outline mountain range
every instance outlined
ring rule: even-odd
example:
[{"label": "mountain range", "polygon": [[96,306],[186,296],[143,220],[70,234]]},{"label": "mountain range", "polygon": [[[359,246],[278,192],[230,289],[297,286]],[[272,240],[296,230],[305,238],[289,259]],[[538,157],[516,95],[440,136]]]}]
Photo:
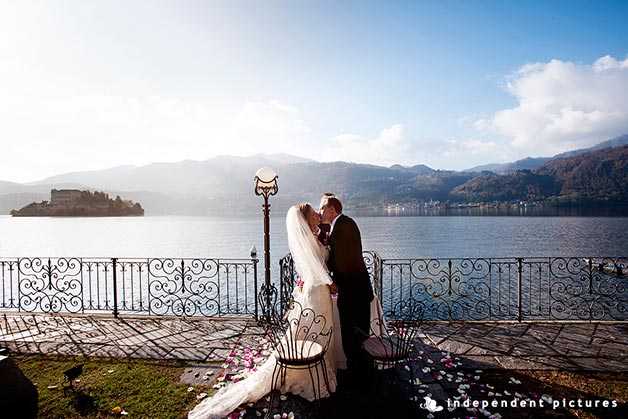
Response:
[{"label": "mountain range", "polygon": [[564,152],[551,157],[542,157],[534,158],[528,157],[514,162],[504,163],[495,163],[473,167],[463,171],[470,172],[476,172],[489,171],[500,174],[514,173],[515,171],[527,169],[532,170],[554,159],[567,157],[571,157],[593,151],[600,150],[607,148],[616,147],[628,144],[628,133],[599,143],[591,147]]},{"label": "mountain range", "polygon": [[590,149],[576,150],[549,158],[529,158],[506,164],[482,166],[459,172],[436,170],[424,165],[408,166],[394,165],[389,167],[343,162],[322,163],[286,154],[258,155],[247,157],[222,156],[203,161],[188,160],[174,163],[156,163],[143,166],[119,166],[103,170],[67,173],[25,184],[0,181],[0,213],[7,214],[32,202],[50,199],[50,189],[65,189],[96,190],[141,203],[147,214],[244,214],[261,210],[262,199],[254,194],[253,176],[259,167],[270,166],[278,173],[279,193],[270,200],[273,211],[284,211],[292,204],[304,201],[316,203],[323,192],[337,193],[350,208],[399,203],[413,205],[431,201],[478,202],[540,201],[561,204],[625,203],[628,189],[628,134],[596,145]]}]

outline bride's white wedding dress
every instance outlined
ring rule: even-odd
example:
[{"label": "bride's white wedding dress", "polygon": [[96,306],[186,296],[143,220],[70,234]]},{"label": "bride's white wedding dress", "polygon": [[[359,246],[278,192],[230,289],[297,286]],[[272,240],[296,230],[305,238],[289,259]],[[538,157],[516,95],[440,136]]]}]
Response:
[{"label": "bride's white wedding dress", "polygon": [[[328,286],[331,282],[325,263],[328,254],[326,248],[320,244],[312,232],[298,207],[292,207],[288,212],[286,219],[289,246],[296,269],[303,281],[302,290],[296,287],[293,296],[300,307],[313,309],[317,315],[324,316],[328,325],[333,325],[331,293]],[[258,401],[270,392],[275,361],[274,355],[270,355],[268,359],[253,373],[243,380],[223,388],[212,397],[204,400],[188,413],[188,419],[215,419],[224,418],[243,404]],[[284,384],[278,389],[283,393],[291,393],[312,401],[315,397],[308,370],[288,370]],[[335,349],[330,346],[326,356],[326,365],[330,389],[333,393],[336,388],[336,363],[334,357]],[[320,389],[322,397],[330,396],[327,389],[323,384]]]}]

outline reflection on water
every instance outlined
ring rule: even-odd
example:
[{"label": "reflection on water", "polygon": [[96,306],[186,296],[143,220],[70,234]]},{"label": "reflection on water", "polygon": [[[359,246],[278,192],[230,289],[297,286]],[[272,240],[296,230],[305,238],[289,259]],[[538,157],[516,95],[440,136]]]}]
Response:
[{"label": "reflection on water", "polygon": [[[361,229],[364,249],[376,251],[384,258],[422,258],[580,256],[626,256],[626,233],[628,229],[628,217],[530,217],[508,216],[426,217],[415,216],[395,217],[369,217],[355,215],[355,219]],[[108,218],[52,218],[48,217],[18,218],[0,215],[0,257],[38,256],[111,257],[161,257],[248,258],[251,247],[256,246],[258,257],[263,258],[263,224],[261,216],[237,218],[190,216],[159,216]],[[279,258],[288,253],[288,248],[284,216],[277,215],[271,218],[271,267],[277,265]]]},{"label": "reflection on water", "polygon": [[383,258],[441,258],[492,257],[592,256],[626,256],[625,233],[628,229],[628,218],[542,217],[355,217],[361,228],[365,249],[376,249]]},{"label": "reflection on water", "polygon": [[515,216],[534,217],[538,216],[545,217],[624,217],[628,216],[628,207],[619,205],[607,206],[583,207],[547,207],[531,205],[485,206],[477,206],[471,205],[452,207],[451,208],[439,207],[412,208],[399,205],[378,209],[360,209],[353,212],[357,216],[384,216],[388,217],[409,216]]}]

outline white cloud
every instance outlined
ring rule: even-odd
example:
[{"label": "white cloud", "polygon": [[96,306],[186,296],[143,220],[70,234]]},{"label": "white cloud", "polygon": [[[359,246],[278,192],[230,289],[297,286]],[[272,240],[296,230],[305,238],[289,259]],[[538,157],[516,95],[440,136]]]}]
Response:
[{"label": "white cloud", "polygon": [[243,108],[237,116],[236,120],[242,128],[246,128],[260,132],[270,132],[274,133],[283,131],[288,132],[309,132],[308,128],[304,126],[299,112],[295,107],[272,100],[268,104],[259,102],[246,102]]},{"label": "white cloud", "polygon": [[403,163],[408,162],[408,153],[417,147],[405,136],[403,125],[399,124],[395,124],[389,128],[384,129],[374,138],[370,139],[366,139],[356,134],[346,133],[338,135],[331,139],[323,149],[322,160],[327,161],[341,160],[359,163],[368,163],[388,166],[397,163]]},{"label": "white cloud", "polygon": [[425,149],[423,153],[425,164],[433,168],[439,169],[458,170],[467,169],[482,164],[489,163],[510,161],[519,158],[512,148],[491,140],[483,140],[475,138],[469,138],[458,140],[449,140],[433,141],[430,147]]},{"label": "white cloud", "polygon": [[338,160],[387,166],[398,164],[409,166],[424,164],[436,169],[458,170],[468,168],[483,163],[512,160],[517,156],[510,148],[494,141],[475,139],[450,140],[433,138],[409,138],[401,124],[395,124],[389,128],[383,129],[375,138],[369,139],[356,134],[348,133],[337,135],[326,143],[321,161],[334,161]]},{"label": "white cloud", "polygon": [[145,164],[156,161],[174,161],[194,157],[198,148],[203,148],[211,130],[211,120],[203,107],[168,98],[155,97],[139,98],[128,98],[105,95],[61,96],[57,95],[9,96],[0,96],[0,136],[4,150],[0,159],[1,166],[0,179],[20,181],[34,180],[62,172],[100,168],[124,164]]},{"label": "white cloud", "polygon": [[276,100],[272,100],[267,103],[261,102],[246,102],[227,128],[219,132],[216,137],[229,144],[229,153],[239,155],[253,154],[263,152],[267,153],[292,152],[292,150],[306,148],[311,130],[304,122],[298,109],[291,105],[282,103]]},{"label": "white cloud", "polygon": [[475,122],[475,127],[480,130],[494,132],[511,138],[513,147],[525,150],[534,150],[535,154],[548,155],[571,149],[589,146],[599,142],[628,132],[628,82],[628,58],[622,61],[606,55],[590,65],[554,60],[547,63],[536,63],[525,65],[509,77],[506,90],[517,98],[518,103],[516,107],[499,111],[489,118],[480,119]]},{"label": "white cloud", "polygon": [[299,112],[295,107],[277,102],[246,102],[238,113],[231,118],[218,119],[217,114],[200,105],[189,103],[175,98],[153,97],[122,97],[110,95],[63,95],[47,92],[42,94],[0,95],[0,137],[3,151],[0,156],[0,180],[30,181],[65,172],[103,168],[124,164],[141,165],[161,161],[171,162],[187,159],[201,160],[223,154],[246,155],[260,153],[290,152],[307,142],[310,130],[303,122]]}]

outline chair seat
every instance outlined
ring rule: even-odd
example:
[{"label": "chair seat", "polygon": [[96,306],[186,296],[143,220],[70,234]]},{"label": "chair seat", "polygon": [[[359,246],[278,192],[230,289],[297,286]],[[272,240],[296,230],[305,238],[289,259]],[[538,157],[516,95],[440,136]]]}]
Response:
[{"label": "chair seat", "polygon": [[408,356],[409,350],[403,339],[401,339],[396,336],[377,336],[375,337],[371,337],[363,342],[363,348],[374,358],[380,360],[397,360],[406,358]]},{"label": "chair seat", "polygon": [[324,348],[319,343],[308,340],[298,340],[289,343],[287,342],[282,342],[281,347],[277,349],[277,360],[284,363],[294,365],[307,364],[320,358],[324,355]]},{"label": "chair seat", "polygon": [[312,387],[314,398],[318,406],[322,397],[321,384],[321,375],[328,393],[331,393],[325,359],[325,355],[329,348],[333,332],[331,320],[320,314],[316,314],[312,307],[304,307],[297,301],[292,301],[289,308],[277,303],[277,290],[273,285],[266,294],[260,292],[259,296],[264,317],[263,325],[269,342],[272,347],[275,361],[270,388],[269,403],[265,419],[271,418],[276,394],[286,382],[288,369],[307,370]]}]

